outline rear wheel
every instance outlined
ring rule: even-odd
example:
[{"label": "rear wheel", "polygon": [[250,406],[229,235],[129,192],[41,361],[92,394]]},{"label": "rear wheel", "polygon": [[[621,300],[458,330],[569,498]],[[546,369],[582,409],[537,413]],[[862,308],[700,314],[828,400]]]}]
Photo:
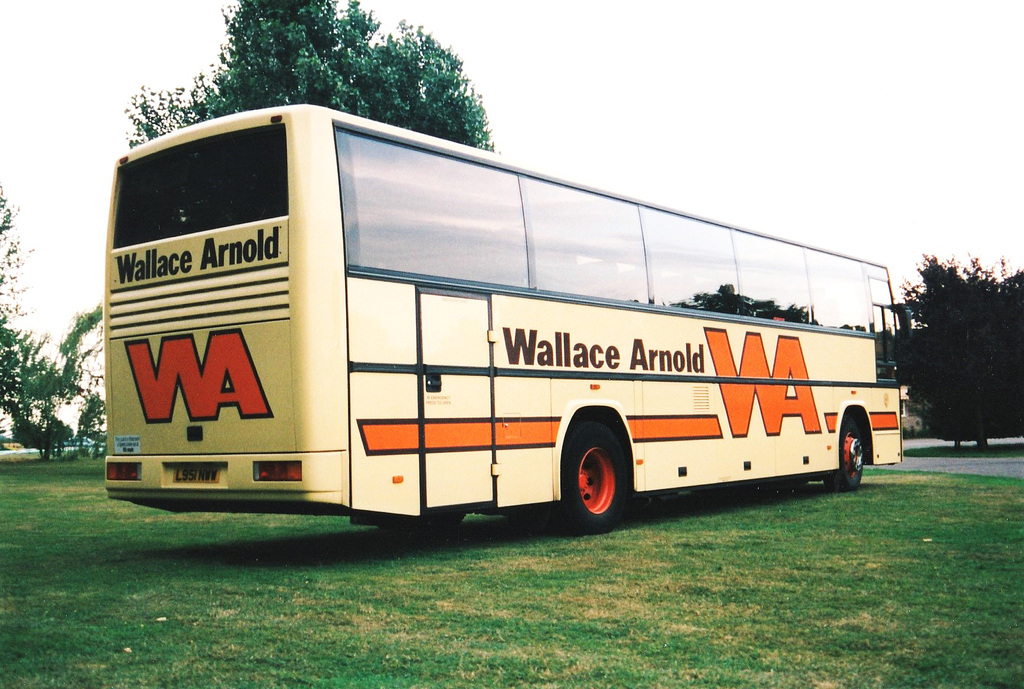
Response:
[{"label": "rear wheel", "polygon": [[838,453],[839,466],[838,471],[826,481],[826,486],[837,492],[848,492],[857,490],[861,482],[864,459],[866,437],[859,423],[852,416],[846,415],[840,427]]},{"label": "rear wheel", "polygon": [[561,467],[561,513],[567,530],[577,534],[595,534],[609,532],[620,522],[630,490],[630,478],[622,448],[615,434],[604,425],[594,422],[585,422],[576,427],[567,439],[563,449]]}]

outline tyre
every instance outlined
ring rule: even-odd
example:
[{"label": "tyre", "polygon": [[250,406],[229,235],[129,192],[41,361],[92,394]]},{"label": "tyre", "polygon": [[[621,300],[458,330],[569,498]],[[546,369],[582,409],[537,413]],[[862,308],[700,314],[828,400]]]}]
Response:
[{"label": "tyre", "polygon": [[596,534],[610,532],[620,521],[631,490],[631,479],[621,445],[613,432],[601,423],[584,422],[572,430],[563,447],[561,466],[561,497],[560,510],[565,528],[573,534]]},{"label": "tyre", "polygon": [[850,415],[845,415],[840,428],[838,444],[838,470],[826,480],[826,486],[836,492],[848,492],[857,490],[861,482],[864,458],[866,436],[859,423]]}]

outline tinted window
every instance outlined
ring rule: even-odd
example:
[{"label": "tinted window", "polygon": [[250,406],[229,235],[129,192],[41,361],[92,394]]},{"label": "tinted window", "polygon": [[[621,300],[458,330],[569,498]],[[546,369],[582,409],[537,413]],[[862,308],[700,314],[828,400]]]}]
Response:
[{"label": "tinted window", "polygon": [[809,309],[810,301],[804,252],[801,247],[742,232],[735,232],[733,236],[739,270],[740,289],[749,316],[802,323],[809,323]]},{"label": "tinted window", "polygon": [[118,189],[114,239],[116,248],[288,215],[288,191],[285,128],[278,126],[224,135],[175,148],[122,166],[118,171]]},{"label": "tinted window", "polygon": [[866,283],[862,265],[856,261],[816,251],[808,250],[806,254],[812,299],[812,320],[815,324],[867,332],[869,324],[869,314]]},{"label": "tinted window", "polygon": [[647,303],[647,281],[643,243],[638,210],[635,205],[554,184],[524,178],[522,182],[527,210],[527,216],[536,259],[537,287],[543,290]]},{"label": "tinted window", "polygon": [[338,132],[338,144],[348,261],[350,265],[517,286],[528,287],[526,238],[517,176],[482,166],[371,139]]},{"label": "tinted window", "polygon": [[656,303],[662,305],[696,308],[724,313],[740,313],[740,302],[737,292],[737,271],[730,230],[711,224],[659,211],[643,208],[641,212],[645,240],[652,273],[652,286]]}]

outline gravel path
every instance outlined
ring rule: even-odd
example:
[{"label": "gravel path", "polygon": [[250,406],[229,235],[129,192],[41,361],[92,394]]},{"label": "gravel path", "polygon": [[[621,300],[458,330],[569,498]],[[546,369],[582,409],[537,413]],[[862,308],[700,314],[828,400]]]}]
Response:
[{"label": "gravel path", "polygon": [[[908,457],[900,464],[879,466],[874,468],[898,471],[928,471],[995,476],[1024,479],[1024,454],[1020,457],[987,458],[983,457],[956,458],[930,457],[926,458]],[[904,441],[904,448],[947,446],[952,449],[953,444],[934,440],[919,439]],[[1020,438],[1003,441],[992,441],[991,444],[1020,444]]]}]

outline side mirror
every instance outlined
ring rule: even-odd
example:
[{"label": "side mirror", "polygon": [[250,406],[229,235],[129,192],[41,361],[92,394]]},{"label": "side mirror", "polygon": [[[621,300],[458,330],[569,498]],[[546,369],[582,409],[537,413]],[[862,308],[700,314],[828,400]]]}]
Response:
[{"label": "side mirror", "polygon": [[891,307],[894,316],[896,328],[895,347],[895,358],[897,362],[896,377],[900,384],[904,384],[902,376],[900,375],[901,367],[904,361],[904,349],[912,331],[913,321],[913,313],[911,308],[904,304],[898,304]]},{"label": "side mirror", "polygon": [[896,320],[898,331],[908,334],[912,327],[913,317],[913,313],[910,307],[905,304],[893,305],[892,309]]}]

